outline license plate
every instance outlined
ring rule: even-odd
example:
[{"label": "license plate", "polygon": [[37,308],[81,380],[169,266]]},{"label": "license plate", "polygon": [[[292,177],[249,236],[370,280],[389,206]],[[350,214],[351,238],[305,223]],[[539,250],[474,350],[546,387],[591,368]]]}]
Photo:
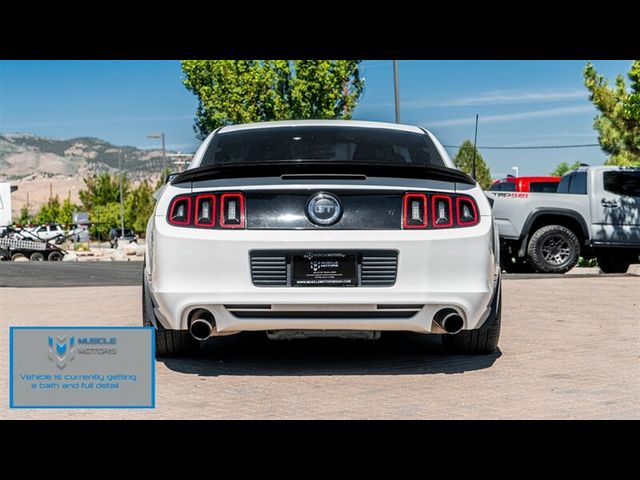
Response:
[{"label": "license plate", "polygon": [[297,255],[293,255],[293,260],[292,285],[308,287],[319,286],[327,287],[336,286],[357,286],[357,267],[356,254],[351,254],[335,252],[314,252]]}]

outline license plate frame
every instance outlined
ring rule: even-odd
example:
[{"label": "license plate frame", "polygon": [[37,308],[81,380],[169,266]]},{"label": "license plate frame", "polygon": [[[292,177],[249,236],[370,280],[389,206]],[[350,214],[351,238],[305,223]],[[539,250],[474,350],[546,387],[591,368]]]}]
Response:
[{"label": "license plate frame", "polygon": [[291,257],[291,286],[296,287],[358,287],[358,254],[354,252],[339,252],[313,251],[315,252],[293,253]]}]

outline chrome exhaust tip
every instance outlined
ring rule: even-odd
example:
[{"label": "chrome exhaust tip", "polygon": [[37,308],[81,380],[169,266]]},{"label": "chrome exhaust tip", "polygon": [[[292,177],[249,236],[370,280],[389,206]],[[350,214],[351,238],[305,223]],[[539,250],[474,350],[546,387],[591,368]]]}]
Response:
[{"label": "chrome exhaust tip", "polygon": [[464,325],[464,321],[462,317],[458,312],[451,308],[446,308],[438,311],[434,316],[433,321],[444,331],[449,334],[455,334],[461,331]]},{"label": "chrome exhaust tip", "polygon": [[201,341],[205,340],[211,336],[215,323],[213,315],[208,310],[200,309],[193,312],[190,316],[191,318],[189,331],[194,339]]}]

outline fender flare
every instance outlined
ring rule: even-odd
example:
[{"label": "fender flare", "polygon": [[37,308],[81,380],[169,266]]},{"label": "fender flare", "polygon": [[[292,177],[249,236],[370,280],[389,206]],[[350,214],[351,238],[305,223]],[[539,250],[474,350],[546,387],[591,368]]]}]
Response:
[{"label": "fender flare", "polygon": [[590,237],[586,222],[582,216],[577,212],[571,209],[555,208],[545,208],[537,208],[530,212],[524,224],[520,235],[519,242],[522,242],[531,232],[531,228],[534,222],[543,215],[551,215],[568,217],[578,222],[582,231],[584,238],[584,243],[588,244]]}]

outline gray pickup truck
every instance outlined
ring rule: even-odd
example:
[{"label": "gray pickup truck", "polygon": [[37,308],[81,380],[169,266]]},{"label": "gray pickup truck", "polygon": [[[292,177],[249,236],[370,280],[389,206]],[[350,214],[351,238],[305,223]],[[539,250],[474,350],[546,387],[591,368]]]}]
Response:
[{"label": "gray pickup truck", "polygon": [[582,167],[563,176],[555,193],[543,193],[488,191],[486,195],[493,203],[493,210],[501,241],[501,264],[503,269],[509,272],[535,271],[553,273],[564,273],[575,266],[580,255],[586,258],[597,258],[600,267],[604,273],[625,272],[631,263],[637,263],[640,252],[640,168],[608,166]]}]

